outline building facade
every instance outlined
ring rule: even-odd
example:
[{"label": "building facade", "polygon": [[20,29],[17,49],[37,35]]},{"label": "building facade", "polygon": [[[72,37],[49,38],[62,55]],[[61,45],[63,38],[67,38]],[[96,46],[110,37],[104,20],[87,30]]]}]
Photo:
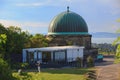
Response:
[{"label": "building facade", "polygon": [[49,46],[65,46],[70,45],[83,46],[85,47],[84,52],[84,58],[85,60],[88,56],[92,56],[95,60],[98,53],[98,50],[96,48],[92,48],[91,44],[92,44],[91,42],[92,36],[90,33],[89,35],[87,23],[85,21],[80,15],[76,13],[69,10],[69,7],[67,7],[67,11],[65,11],[61,13],[54,17],[49,26],[48,31],[47,39],[50,41],[49,44]]},{"label": "building facade", "polygon": [[44,64],[44,63],[47,64],[55,62],[71,62],[76,61],[76,58],[79,57],[82,59],[83,58],[84,48],[85,47],[73,46],[53,46],[55,47],[50,47],[36,48],[23,49],[23,62],[33,63],[39,60],[40,62]]},{"label": "building facade", "polygon": [[49,26],[48,31],[48,35],[47,33],[46,37],[49,41],[49,47],[43,48],[23,49],[23,62],[28,62],[40,60],[44,63],[45,62],[54,62],[59,60],[62,61],[67,62],[71,61],[75,61],[77,57],[83,58],[82,59],[84,64],[86,64],[86,60],[88,56],[92,56],[94,60],[95,59],[96,59],[98,52],[98,50],[94,48],[92,48],[91,43],[92,36],[88,31],[88,27],[84,19],[78,14],[69,10],[69,7],[67,7],[67,11],[65,11],[61,13],[54,17]]}]

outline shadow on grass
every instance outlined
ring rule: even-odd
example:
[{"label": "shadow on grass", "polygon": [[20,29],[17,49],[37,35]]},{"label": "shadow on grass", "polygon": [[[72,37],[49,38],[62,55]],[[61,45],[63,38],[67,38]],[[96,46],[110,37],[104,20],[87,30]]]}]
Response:
[{"label": "shadow on grass", "polygon": [[[19,76],[21,76],[21,79],[20,80],[22,79],[23,80],[29,80],[33,77],[26,72],[22,72]],[[18,78],[16,79],[19,80]]]},{"label": "shadow on grass", "polygon": [[80,69],[74,68],[71,68],[67,69],[43,69],[42,72],[56,74],[76,74],[81,75],[85,74],[90,71],[92,70],[88,69]]}]

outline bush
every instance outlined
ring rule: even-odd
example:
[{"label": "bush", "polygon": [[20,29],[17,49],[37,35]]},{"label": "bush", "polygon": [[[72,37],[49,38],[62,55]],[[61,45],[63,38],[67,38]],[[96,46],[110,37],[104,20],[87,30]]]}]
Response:
[{"label": "bush", "polygon": [[77,63],[77,67],[81,67],[82,65],[82,59],[79,57],[76,58]]},{"label": "bush", "polygon": [[0,59],[0,80],[13,80],[12,73],[10,68],[7,62],[5,61],[1,58]]},{"label": "bush", "polygon": [[28,63],[21,63],[21,68],[25,69],[30,65]]},{"label": "bush", "polygon": [[115,63],[120,63],[120,43],[117,47],[115,58]]},{"label": "bush", "polygon": [[94,61],[92,57],[90,56],[88,57],[87,58],[87,67],[93,67],[94,65]]},{"label": "bush", "polygon": [[29,64],[27,63],[15,63],[12,65],[12,69],[24,69],[28,68]]}]

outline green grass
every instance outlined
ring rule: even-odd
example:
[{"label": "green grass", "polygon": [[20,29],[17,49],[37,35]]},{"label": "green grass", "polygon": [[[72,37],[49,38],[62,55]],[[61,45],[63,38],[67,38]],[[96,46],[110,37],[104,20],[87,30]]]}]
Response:
[{"label": "green grass", "polygon": [[17,72],[13,72],[13,76],[16,78],[18,79],[16,80],[85,80],[84,74],[88,72],[89,71],[91,70],[89,69],[84,69],[72,68],[68,68],[66,69],[42,69],[40,73],[38,72],[33,71],[29,71],[23,72],[23,75],[19,75]]}]

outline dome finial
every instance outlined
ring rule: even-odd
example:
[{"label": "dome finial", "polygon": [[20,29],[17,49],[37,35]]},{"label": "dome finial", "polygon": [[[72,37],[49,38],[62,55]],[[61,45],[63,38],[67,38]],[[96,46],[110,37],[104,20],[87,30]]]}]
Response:
[{"label": "dome finial", "polygon": [[67,12],[69,12],[69,6],[67,6]]}]

